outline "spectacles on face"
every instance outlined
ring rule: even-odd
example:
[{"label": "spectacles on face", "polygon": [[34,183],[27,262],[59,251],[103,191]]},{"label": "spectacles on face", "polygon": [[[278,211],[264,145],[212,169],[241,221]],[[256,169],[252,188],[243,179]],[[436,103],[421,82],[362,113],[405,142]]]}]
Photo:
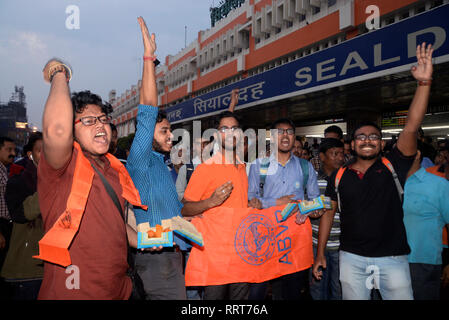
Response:
[{"label": "spectacles on face", "polygon": [[367,139],[371,141],[377,141],[381,139],[381,137],[379,135],[375,134],[371,134],[367,136],[368,135],[362,134],[360,134],[355,137],[355,140],[362,141],[366,141]]},{"label": "spectacles on face", "polygon": [[93,116],[89,116],[83,117],[75,121],[75,125],[76,124],[80,122],[84,125],[87,126],[91,126],[96,124],[97,120],[101,123],[104,124],[108,124],[111,122],[112,118],[111,116],[103,115],[97,117]]},{"label": "spectacles on face", "polygon": [[281,128],[277,128],[278,134],[281,135],[285,134],[286,132],[289,135],[293,135],[294,133],[294,129],[292,128],[285,129]]},{"label": "spectacles on face", "polygon": [[226,126],[225,126],[218,128],[218,131],[222,133],[225,133],[231,131],[229,132],[233,132],[241,128],[237,127],[239,126],[234,126],[230,128]]}]

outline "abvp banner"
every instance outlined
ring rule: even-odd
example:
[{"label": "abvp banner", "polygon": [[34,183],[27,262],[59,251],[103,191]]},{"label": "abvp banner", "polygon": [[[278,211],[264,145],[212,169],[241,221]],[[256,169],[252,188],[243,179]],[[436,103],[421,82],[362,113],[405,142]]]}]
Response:
[{"label": "abvp banner", "polygon": [[303,225],[297,225],[294,214],[282,222],[281,212],[284,206],[279,206],[261,210],[250,208],[214,208],[205,212],[202,217],[194,218],[192,222],[203,237],[204,247],[193,247],[188,260],[185,275],[186,286],[202,286],[244,282],[258,283],[277,278],[281,276],[304,270],[312,266],[313,262],[312,237],[311,225],[308,218]]}]

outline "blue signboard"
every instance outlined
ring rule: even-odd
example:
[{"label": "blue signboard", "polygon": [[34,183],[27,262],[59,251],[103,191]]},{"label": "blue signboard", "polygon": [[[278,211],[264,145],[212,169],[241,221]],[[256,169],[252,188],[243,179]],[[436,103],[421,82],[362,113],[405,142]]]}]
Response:
[{"label": "blue signboard", "polygon": [[379,29],[291,62],[257,75],[250,77],[227,86],[170,107],[166,109],[169,121],[175,123],[211,115],[228,108],[230,100],[230,93],[232,89],[239,88],[239,101],[236,109],[241,109],[264,103],[350,83],[361,81],[407,70],[416,62],[416,46],[424,42],[433,44],[435,63],[449,62],[449,5],[445,5],[429,11]]}]

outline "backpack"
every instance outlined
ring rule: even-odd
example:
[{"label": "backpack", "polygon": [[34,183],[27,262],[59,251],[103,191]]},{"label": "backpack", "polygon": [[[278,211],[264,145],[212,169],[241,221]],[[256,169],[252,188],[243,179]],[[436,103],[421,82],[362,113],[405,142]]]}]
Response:
[{"label": "backpack", "polygon": [[[403,197],[404,191],[401,184],[400,183],[398,176],[394,169],[393,165],[391,163],[387,158],[383,157],[381,159],[383,164],[387,167],[392,174],[399,196],[401,201],[403,201]],[[338,189],[339,184],[344,173],[347,167],[340,167],[337,172],[335,179],[335,192],[337,195],[338,210],[341,212],[341,206],[340,195]]]},{"label": "backpack", "polygon": [[[269,158],[264,158],[260,160],[260,164],[259,177],[260,175],[259,191],[260,197],[263,197],[264,193],[264,185],[266,180],[268,169],[268,168],[270,164]],[[306,196],[306,189],[309,176],[309,163],[307,160],[300,158],[296,158],[300,161],[301,170],[303,174],[303,182],[304,196]]]}]

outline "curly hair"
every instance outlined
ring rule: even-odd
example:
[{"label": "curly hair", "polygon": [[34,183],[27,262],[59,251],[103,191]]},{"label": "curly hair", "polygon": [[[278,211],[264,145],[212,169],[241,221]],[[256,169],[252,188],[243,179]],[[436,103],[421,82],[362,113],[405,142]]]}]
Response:
[{"label": "curly hair", "polygon": [[71,99],[74,113],[82,113],[87,105],[91,104],[96,105],[100,107],[102,112],[108,115],[113,111],[112,105],[107,102],[103,102],[100,96],[92,93],[88,90],[77,92],[72,93]]}]

